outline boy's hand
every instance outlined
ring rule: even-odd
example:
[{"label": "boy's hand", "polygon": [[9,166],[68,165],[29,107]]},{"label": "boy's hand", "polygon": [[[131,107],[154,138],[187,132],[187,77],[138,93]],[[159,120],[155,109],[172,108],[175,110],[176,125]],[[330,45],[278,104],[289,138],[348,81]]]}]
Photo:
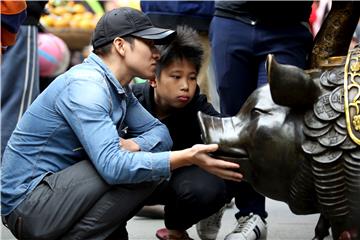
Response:
[{"label": "boy's hand", "polygon": [[224,179],[231,180],[239,182],[243,179],[243,175],[237,171],[240,167],[240,165],[235,163],[230,162],[219,159],[213,158],[208,155],[209,152],[215,152],[218,148],[218,144],[197,144],[189,149],[191,155],[190,159],[191,163],[196,165],[209,172],[215,175]]},{"label": "boy's hand", "polygon": [[126,139],[120,138],[120,140],[119,144],[120,148],[128,151],[133,152],[140,151],[140,147],[136,142],[131,139]]}]

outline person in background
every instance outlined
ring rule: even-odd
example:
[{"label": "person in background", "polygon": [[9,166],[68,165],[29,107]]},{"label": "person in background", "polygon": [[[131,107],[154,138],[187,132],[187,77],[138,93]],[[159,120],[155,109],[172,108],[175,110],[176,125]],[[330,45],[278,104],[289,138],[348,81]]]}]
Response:
[{"label": "person in background", "polygon": [[312,12],[309,19],[310,26],[313,34],[314,39],[320,29],[322,24],[324,21],[331,8],[332,4],[332,0],[317,0],[319,1],[314,1],[313,6]]},{"label": "person in background", "polygon": [[[160,47],[160,59],[157,65],[156,77],[144,83],[131,85],[133,92],[143,106],[154,116],[167,126],[174,144],[172,150],[176,150],[190,147],[195,144],[202,143],[200,127],[197,118],[197,112],[201,111],[211,115],[219,116],[220,115],[207,100],[206,96],[200,93],[197,83],[197,77],[202,64],[203,50],[197,31],[187,26],[178,26],[176,30],[177,36],[169,45]],[[226,196],[226,186],[224,181],[196,166],[188,166],[174,170],[169,180],[167,188],[153,196],[152,203],[160,203],[165,205],[165,228],[157,231],[156,235],[160,240],[171,239],[191,239],[186,232],[192,225],[218,211],[228,200]]]},{"label": "person in background", "polygon": [[[40,91],[38,52],[37,40],[39,20],[47,1],[27,1],[26,3],[19,1],[12,2],[6,1],[1,1],[2,6],[1,25],[1,46],[15,44],[7,49],[2,57],[1,70],[1,158],[12,131],[14,130],[17,123],[27,108],[38,95]],[[3,4],[8,5],[8,7],[17,6],[19,15],[8,15],[6,11],[9,8],[3,8]],[[19,29],[16,38],[16,42],[14,42],[16,29]],[[25,5],[26,13],[22,10]],[[8,32],[4,29],[8,27]],[[22,20],[25,15],[26,19]],[[8,35],[10,38],[5,37]]]},{"label": "person in background", "polygon": [[[216,1],[214,16],[210,25],[210,38],[213,64],[217,89],[219,96],[221,113],[232,116],[236,115],[247,98],[258,87],[268,82],[265,66],[266,59],[268,54],[273,54],[278,62],[305,68],[312,45],[313,39],[308,22],[311,11],[312,1],[301,1],[297,2],[283,1]],[[265,197],[256,192],[249,184],[236,184],[232,187],[236,206],[239,210],[235,216],[238,223],[233,232],[226,236],[226,240],[247,239],[245,240],[266,239],[267,233],[265,202]],[[214,239],[219,229],[222,215],[221,213],[199,223],[198,232],[201,239]]]},{"label": "person in background", "polygon": [[[94,32],[92,43],[94,50],[83,63],[73,67],[55,79],[34,101],[20,120],[10,138],[4,153],[1,169],[1,212],[3,224],[9,228],[17,239],[128,239],[126,223],[145,203],[148,197],[170,177],[172,171],[184,166],[197,165],[222,178],[237,181],[242,180],[242,175],[233,171],[240,165],[212,158],[207,153],[216,151],[217,145],[197,145],[177,151],[169,151],[172,146],[172,140],[166,127],[144,109],[131,92],[129,84],[134,76],[151,79],[155,77],[156,63],[160,55],[154,44],[167,44],[175,35],[174,31],[154,27],[149,19],[140,11],[130,8],[119,8],[106,13],[99,21]],[[118,129],[126,129],[126,139],[122,134]]]},{"label": "person in background", "polygon": [[349,50],[352,49],[360,43],[360,20],[354,32],[349,48]]},{"label": "person in background", "polygon": [[16,41],[16,37],[19,30],[20,26],[25,19],[27,14],[26,11],[27,6],[25,0],[19,1],[15,1],[5,0],[1,2],[0,14],[1,18],[1,39],[0,43],[1,49],[1,54],[10,46],[14,45]]}]

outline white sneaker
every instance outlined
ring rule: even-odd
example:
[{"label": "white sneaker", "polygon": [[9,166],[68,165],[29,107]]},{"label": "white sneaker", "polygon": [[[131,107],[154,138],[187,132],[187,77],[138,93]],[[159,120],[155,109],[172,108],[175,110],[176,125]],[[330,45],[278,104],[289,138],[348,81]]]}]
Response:
[{"label": "white sneaker", "polygon": [[200,221],[196,224],[196,229],[199,236],[201,240],[215,240],[219,231],[221,224],[222,217],[226,208],[225,204],[220,210],[209,217]]},{"label": "white sneaker", "polygon": [[262,239],[260,240],[265,240],[267,236],[267,227],[266,223],[259,215],[251,213],[249,216],[239,217],[237,225],[233,231],[225,237],[225,240],[257,240]]}]

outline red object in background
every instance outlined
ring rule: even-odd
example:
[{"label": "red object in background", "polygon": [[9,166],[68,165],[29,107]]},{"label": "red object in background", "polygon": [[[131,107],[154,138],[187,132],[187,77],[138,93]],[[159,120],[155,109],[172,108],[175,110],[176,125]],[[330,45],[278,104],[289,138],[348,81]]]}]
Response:
[{"label": "red object in background", "polygon": [[317,18],[317,14],[316,13],[318,6],[318,2],[316,1],[314,1],[312,5],[312,8],[311,13],[309,18],[309,22],[311,29],[311,30],[314,36],[314,32],[313,25]]},{"label": "red object in background", "polygon": [[16,40],[16,35],[18,31],[20,26],[26,17],[26,8],[27,6],[25,1],[20,1],[1,0],[0,15],[1,13],[1,39],[0,44],[1,48],[5,48],[5,47],[14,45]]}]

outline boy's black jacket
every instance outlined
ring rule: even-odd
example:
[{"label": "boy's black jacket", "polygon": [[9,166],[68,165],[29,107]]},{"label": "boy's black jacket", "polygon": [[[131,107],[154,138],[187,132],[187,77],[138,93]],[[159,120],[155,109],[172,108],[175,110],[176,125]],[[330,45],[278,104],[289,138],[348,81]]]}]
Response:
[{"label": "boy's black jacket", "polygon": [[[197,86],[196,92],[194,97],[190,103],[185,107],[181,109],[178,109],[169,116],[161,120],[168,128],[173,141],[173,146],[172,150],[179,150],[193,146],[195,144],[202,143],[201,136],[201,132],[198,120],[197,119],[197,112],[200,111],[213,116],[220,116],[220,113],[217,112],[211,104],[207,102],[207,97],[200,93],[199,87]],[[154,112],[154,107],[155,103],[154,98],[154,89],[150,86],[148,82],[137,84],[132,85],[132,89],[134,94],[142,105],[147,110],[155,117]]]}]

